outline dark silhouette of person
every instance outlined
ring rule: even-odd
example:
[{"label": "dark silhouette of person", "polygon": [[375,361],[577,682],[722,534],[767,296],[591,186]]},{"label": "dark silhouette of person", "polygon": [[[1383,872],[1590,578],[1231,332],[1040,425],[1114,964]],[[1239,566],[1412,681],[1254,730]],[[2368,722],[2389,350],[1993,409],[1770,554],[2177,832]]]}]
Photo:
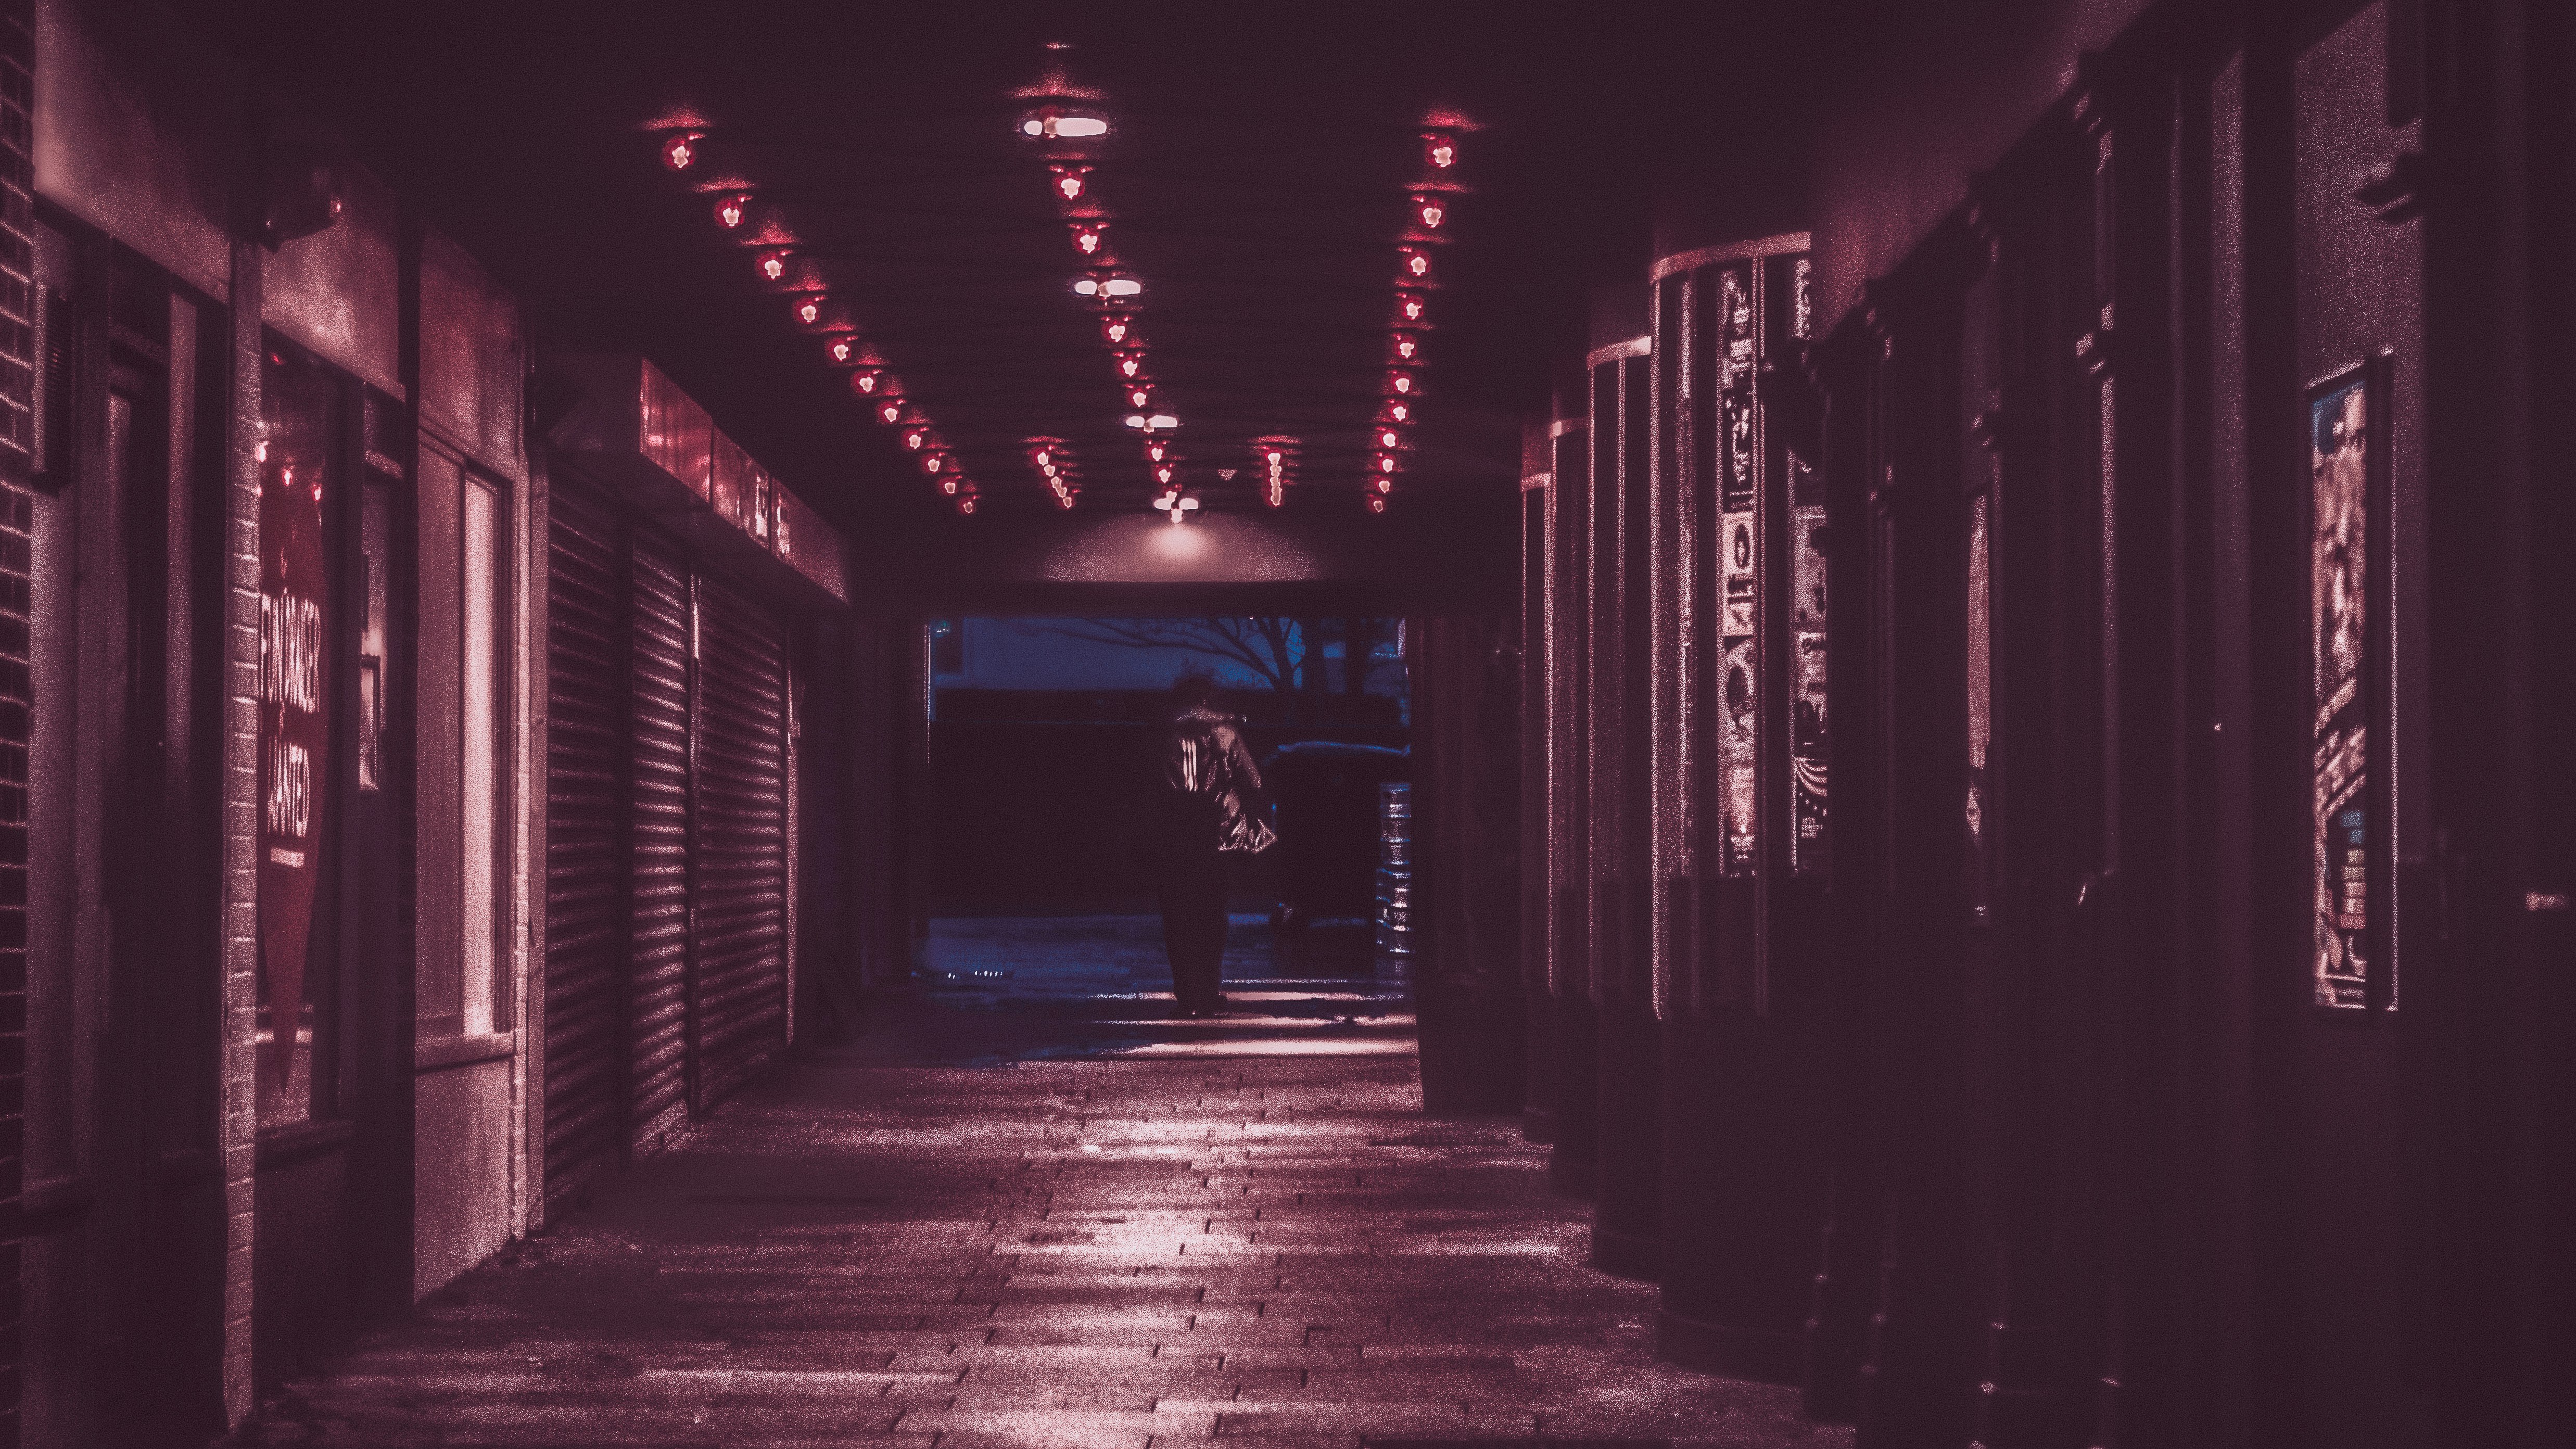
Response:
[{"label": "dark silhouette of person", "polygon": [[1276,839],[1262,809],[1262,778],[1241,733],[1241,719],[1217,707],[1213,680],[1189,675],[1176,683],[1161,759],[1157,879],[1167,954],[1172,972],[1177,1014],[1184,1017],[1212,1016],[1226,1005],[1218,986],[1227,932],[1228,862],[1266,848]]}]

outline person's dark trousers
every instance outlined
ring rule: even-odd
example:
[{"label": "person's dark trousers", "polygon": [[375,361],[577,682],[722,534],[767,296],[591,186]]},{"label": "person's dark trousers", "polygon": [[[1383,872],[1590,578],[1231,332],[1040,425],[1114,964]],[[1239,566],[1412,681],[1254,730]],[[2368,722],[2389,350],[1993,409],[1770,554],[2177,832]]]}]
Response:
[{"label": "person's dark trousers", "polygon": [[1163,861],[1159,884],[1165,943],[1178,1007],[1183,1011],[1212,1010],[1219,1002],[1220,969],[1227,933],[1227,885],[1224,856],[1215,850],[1169,852]]}]

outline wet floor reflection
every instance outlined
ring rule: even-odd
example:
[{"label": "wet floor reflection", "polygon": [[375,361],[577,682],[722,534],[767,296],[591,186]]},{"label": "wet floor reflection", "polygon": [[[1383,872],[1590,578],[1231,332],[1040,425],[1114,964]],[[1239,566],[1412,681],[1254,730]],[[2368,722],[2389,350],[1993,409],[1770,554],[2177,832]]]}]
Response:
[{"label": "wet floor reflection", "polygon": [[1380,960],[1365,922],[1329,922],[1282,931],[1261,914],[1232,915],[1221,980],[1231,1008],[1217,1019],[1175,1020],[1159,918],[1149,915],[937,917],[922,952],[914,992],[877,1001],[866,1036],[854,1049],[864,1058],[919,1064],[981,1065],[1013,1060],[1074,1058],[1403,1054],[1411,1050],[1415,1022],[1403,971]]}]

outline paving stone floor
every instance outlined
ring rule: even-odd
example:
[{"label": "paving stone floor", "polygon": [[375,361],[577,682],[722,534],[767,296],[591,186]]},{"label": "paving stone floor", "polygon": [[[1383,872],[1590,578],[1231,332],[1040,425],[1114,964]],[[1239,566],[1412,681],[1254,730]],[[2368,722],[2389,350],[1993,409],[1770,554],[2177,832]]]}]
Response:
[{"label": "paving stone floor", "polygon": [[[1073,992],[1033,954],[999,988],[968,946],[949,958],[967,977],[884,1018],[861,1042],[799,1059],[570,1215],[276,1397],[244,1441],[328,1445],[846,1445],[981,1446],[1356,1445],[1366,1441],[1637,1441],[1739,1446],[1848,1446],[1849,1432],[1805,1423],[1792,1390],[1713,1379],[1656,1364],[1650,1350],[1654,1290],[1585,1267],[1585,1210],[1546,1190],[1542,1155],[1505,1120],[1440,1121],[1421,1116],[1416,1062],[1396,1036],[1401,984],[1368,977],[1365,960],[1321,979],[1227,967],[1243,1014],[1212,1027],[1156,1027],[1149,968]],[[1086,1021],[1130,1022],[1071,1056]],[[955,1060],[931,1060],[923,1041],[958,1044]]]}]

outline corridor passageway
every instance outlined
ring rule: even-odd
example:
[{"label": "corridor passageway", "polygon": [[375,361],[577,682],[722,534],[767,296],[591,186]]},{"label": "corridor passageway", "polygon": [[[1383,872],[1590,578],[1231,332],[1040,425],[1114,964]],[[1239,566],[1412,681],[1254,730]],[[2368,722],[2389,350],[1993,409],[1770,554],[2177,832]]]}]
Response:
[{"label": "corridor passageway", "polygon": [[2565,1449],[2576,1338],[2576,649],[2576,446],[2576,5],[2566,0],[1601,0],[1559,5],[776,0],[0,0],[0,1449],[1192,1444],[1929,1449]]},{"label": "corridor passageway", "polygon": [[[1092,981],[1125,974],[1120,941],[1091,949],[1058,925],[1022,936],[1007,965],[1020,991],[934,992],[917,1010],[969,1018],[983,1031],[910,1029],[811,1057],[741,1097],[578,1211],[427,1301],[413,1321],[368,1337],[318,1375],[293,1381],[248,1436],[251,1443],[350,1446],[455,1444],[1164,1446],[1200,1442],[1352,1446],[1366,1438],[1670,1442],[1736,1446],[1847,1445],[1850,1431],[1806,1423],[1793,1389],[1709,1379],[1653,1360],[1653,1289],[1589,1269],[1584,1210],[1546,1188],[1543,1156],[1507,1119],[1426,1119],[1408,1042],[1340,1024],[1362,991],[1229,975],[1242,1016],[1157,1036],[1177,1057],[1119,1042],[1080,1059],[1057,1054],[1083,1034],[1063,1010]],[[925,1063],[923,1043],[952,1040],[987,1065]],[[1103,1018],[1158,1009],[1096,997]],[[1073,977],[1066,990],[1030,989],[1031,973]]]}]

